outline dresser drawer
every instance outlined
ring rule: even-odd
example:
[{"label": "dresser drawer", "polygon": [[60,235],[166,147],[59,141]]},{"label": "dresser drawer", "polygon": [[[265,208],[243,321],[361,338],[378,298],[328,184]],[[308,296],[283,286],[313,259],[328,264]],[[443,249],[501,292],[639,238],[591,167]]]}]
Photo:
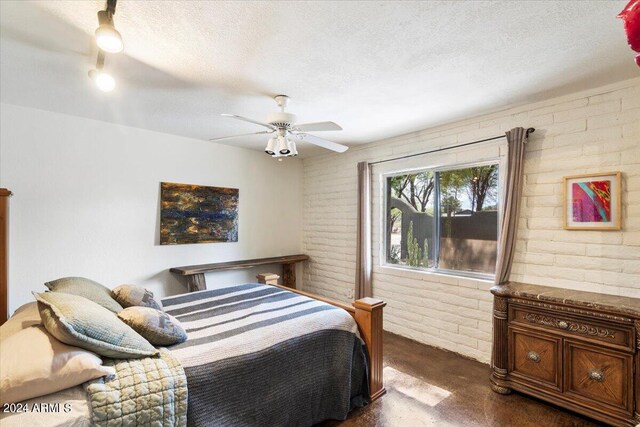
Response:
[{"label": "dresser drawer", "polygon": [[587,340],[594,340],[621,349],[633,350],[634,342],[634,330],[632,325],[627,326],[602,322],[590,317],[574,315],[566,315],[560,311],[556,311],[533,308],[511,303],[509,311],[509,320],[511,324],[518,324],[527,327],[536,327]]},{"label": "dresser drawer", "polygon": [[515,327],[509,327],[509,344],[511,348],[509,355],[509,375],[535,387],[560,391],[562,383],[561,379],[562,353],[561,338],[550,335]]},{"label": "dresser drawer", "polygon": [[633,406],[633,355],[590,345],[567,339],[564,343],[564,354],[565,362],[564,385],[565,395],[593,408],[601,408],[605,406],[626,415],[631,415]]}]

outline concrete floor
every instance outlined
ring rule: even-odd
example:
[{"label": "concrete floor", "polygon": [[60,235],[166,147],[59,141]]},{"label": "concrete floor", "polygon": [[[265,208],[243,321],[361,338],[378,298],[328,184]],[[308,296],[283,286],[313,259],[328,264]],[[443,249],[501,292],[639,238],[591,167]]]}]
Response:
[{"label": "concrete floor", "polygon": [[393,334],[385,333],[384,342],[384,371],[387,393],[371,405],[352,412],[345,422],[324,422],[321,427],[340,426],[400,426],[404,427],[435,426],[480,426],[521,427],[528,426],[543,427],[556,426],[593,427],[601,424],[533,398],[516,393],[504,396],[492,392],[489,386],[489,366],[453,353],[427,346]]}]

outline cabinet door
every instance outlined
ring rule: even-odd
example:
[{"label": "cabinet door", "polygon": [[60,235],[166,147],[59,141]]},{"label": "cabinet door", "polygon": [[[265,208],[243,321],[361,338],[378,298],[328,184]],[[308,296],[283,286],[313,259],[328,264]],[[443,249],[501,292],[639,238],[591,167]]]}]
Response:
[{"label": "cabinet door", "polygon": [[509,355],[509,375],[531,385],[561,392],[561,377],[562,355],[561,338],[556,336],[552,335],[515,327],[509,327],[509,344],[510,348]]},{"label": "cabinet door", "polygon": [[633,355],[566,339],[564,344],[565,364],[564,386],[566,395],[582,402],[592,408],[601,410],[605,412],[611,410],[628,415],[632,413],[633,387],[633,368],[632,361]]}]

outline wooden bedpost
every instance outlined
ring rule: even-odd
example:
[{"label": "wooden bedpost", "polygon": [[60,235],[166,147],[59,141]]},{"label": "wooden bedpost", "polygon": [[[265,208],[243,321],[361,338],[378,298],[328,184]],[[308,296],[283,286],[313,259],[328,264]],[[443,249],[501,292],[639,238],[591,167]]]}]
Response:
[{"label": "wooden bedpost", "polygon": [[369,385],[371,401],[375,400],[384,394],[386,391],[383,384],[383,308],[387,305],[384,301],[369,297],[360,299],[352,302],[352,306],[327,298],[277,284],[279,277],[277,274],[269,273],[263,273],[256,276],[259,283],[271,285],[333,305],[346,311],[354,318],[358,327],[361,336],[364,342],[368,353],[369,369]]},{"label": "wooden bedpost", "polygon": [[278,285],[278,280],[280,276],[276,274],[272,273],[262,273],[256,276],[258,283],[263,284],[274,285]]},{"label": "wooden bedpost", "polygon": [[371,399],[372,401],[383,395],[386,391],[383,384],[383,308],[387,304],[378,299],[368,297],[357,300],[352,303],[355,309],[355,313],[354,317],[358,325],[363,339],[368,350],[369,358],[369,384]]},{"label": "wooden bedpost", "polygon": [[5,188],[0,188],[0,326],[8,319],[8,235],[9,231],[8,212],[8,200],[12,193]]}]

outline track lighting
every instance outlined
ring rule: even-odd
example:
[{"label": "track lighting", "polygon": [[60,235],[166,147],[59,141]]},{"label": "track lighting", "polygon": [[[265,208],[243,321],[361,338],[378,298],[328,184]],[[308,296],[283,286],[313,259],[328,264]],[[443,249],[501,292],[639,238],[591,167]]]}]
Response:
[{"label": "track lighting", "polygon": [[111,17],[109,17],[109,12],[105,11],[99,11],[98,14],[100,25],[95,32],[96,42],[99,48],[108,53],[118,53],[122,51],[124,46],[121,35],[115,28]]},{"label": "track lighting", "polygon": [[112,91],[116,85],[115,79],[103,70],[105,58],[105,53],[117,53],[123,51],[123,43],[121,35],[114,27],[113,22],[117,0],[107,0],[106,8],[97,13],[99,25],[95,32],[96,42],[99,48],[95,69],[89,71],[89,76],[100,90],[106,92]]},{"label": "track lighting", "polygon": [[94,82],[99,89],[104,92],[110,92],[115,88],[116,84],[115,79],[109,74],[104,71],[105,52],[99,50],[96,64],[96,68],[89,71],[89,76]]},{"label": "track lighting", "polygon": [[113,22],[113,16],[115,13],[115,9],[117,0],[108,0],[106,9],[98,12],[99,27],[95,31],[96,42],[99,48],[108,53],[120,53],[123,49],[123,41],[121,35],[115,28]]},{"label": "track lighting", "polygon": [[114,78],[109,74],[101,70],[93,69],[89,71],[89,77],[94,81],[96,85],[100,90],[104,92],[108,92],[112,91],[115,87],[116,83]]}]

